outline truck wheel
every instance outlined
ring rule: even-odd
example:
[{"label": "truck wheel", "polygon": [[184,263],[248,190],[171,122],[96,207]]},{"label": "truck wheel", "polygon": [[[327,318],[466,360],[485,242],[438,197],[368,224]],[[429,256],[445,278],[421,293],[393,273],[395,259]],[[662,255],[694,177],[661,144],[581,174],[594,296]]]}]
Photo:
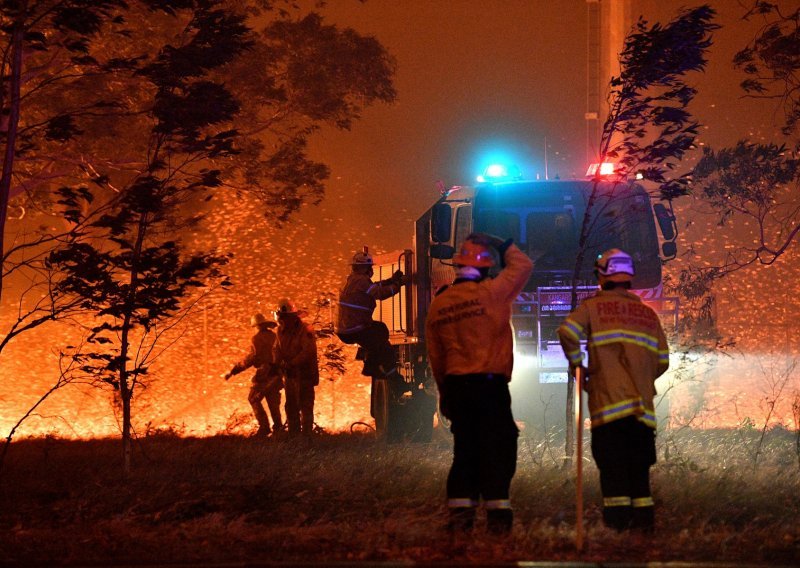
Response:
[{"label": "truck wheel", "polygon": [[375,378],[372,387],[372,414],[375,420],[376,431],[379,436],[385,435],[388,426],[390,397],[388,382],[387,378]]}]

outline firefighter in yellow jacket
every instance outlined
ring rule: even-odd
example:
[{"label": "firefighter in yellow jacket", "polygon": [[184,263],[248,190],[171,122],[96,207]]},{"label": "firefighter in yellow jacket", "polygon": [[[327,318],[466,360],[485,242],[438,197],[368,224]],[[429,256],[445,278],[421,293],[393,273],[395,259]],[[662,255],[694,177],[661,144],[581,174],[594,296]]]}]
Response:
[{"label": "firefighter in yellow jacket", "polygon": [[633,260],[628,254],[618,249],[612,249],[599,256],[595,264],[595,271],[601,289],[596,295],[585,300],[567,318],[558,330],[560,341],[572,369],[582,365],[581,341],[586,339],[589,361],[584,387],[589,396],[588,403],[591,417],[592,453],[599,469],[603,503],[603,518],[606,525],[617,530],[634,528],[652,531],[654,524],[654,510],[649,481],[649,470],[656,460],[655,442],[656,424],[654,405],[655,380],[669,368],[669,353],[666,337],[656,313],[629,290],[635,271]]},{"label": "firefighter in yellow jacket", "polygon": [[[510,320],[513,301],[524,287],[532,271],[533,263],[511,240],[506,241],[483,234],[471,234],[452,260],[457,267],[457,276],[453,284],[440,291],[432,301],[426,321],[426,337],[430,364],[439,390],[441,412],[450,420],[454,441],[454,457],[447,481],[447,491],[451,530],[471,529],[481,497],[487,512],[487,528],[494,533],[509,533],[513,519],[509,496],[510,484],[516,469],[518,429],[512,415],[508,384],[513,368],[513,337]],[[490,247],[495,248],[504,267],[495,278],[488,278],[488,271],[495,263]]]},{"label": "firefighter in yellow jacket", "polygon": [[315,388],[319,383],[319,373],[315,331],[301,319],[300,314],[291,301],[282,299],[275,314],[278,320],[277,342],[275,348],[275,361],[285,370],[285,382],[286,400],[285,409],[289,434],[298,434],[311,435],[313,431],[314,419]]},{"label": "firefighter in yellow jacket", "polygon": [[[283,379],[278,366],[274,364],[274,346],[276,339],[276,335],[271,329],[277,326],[275,322],[270,321],[263,315],[259,313],[254,315],[251,319],[251,326],[258,328],[258,332],[252,337],[250,350],[243,360],[235,364],[231,371],[224,376],[225,380],[251,367],[256,367],[256,372],[253,377],[248,399],[259,426],[256,436],[266,437],[273,433],[282,432],[283,427],[280,409],[281,396],[280,392],[283,387]],[[273,421],[272,429],[270,426],[268,416],[262,404],[265,398]]]}]

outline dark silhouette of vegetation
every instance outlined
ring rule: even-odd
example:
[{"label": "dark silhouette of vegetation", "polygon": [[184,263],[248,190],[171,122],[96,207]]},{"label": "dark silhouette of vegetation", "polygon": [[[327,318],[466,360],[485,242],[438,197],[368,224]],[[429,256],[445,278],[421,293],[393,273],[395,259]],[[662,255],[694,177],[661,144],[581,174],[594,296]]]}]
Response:
[{"label": "dark silhouette of vegetation", "polygon": [[[49,303],[35,324],[80,312],[95,318],[77,371],[114,388],[119,403],[126,471],[130,466],[131,400],[158,351],[157,342],[212,288],[230,285],[221,271],[228,258],[225,251],[194,251],[183,237],[202,222],[203,203],[234,191],[250,191],[262,200],[265,215],[282,224],[305,203],[322,199],[329,168],[307,156],[307,140],[325,124],[348,129],[366,105],[394,100],[393,61],[376,39],[326,24],[316,12],[301,16],[290,3],[189,0],[144,0],[129,2],[54,1],[6,3],[0,16],[10,27],[2,28],[10,52],[32,50],[23,40],[36,37],[41,51],[3,68],[7,108],[15,107],[19,136],[6,135],[6,154],[29,162],[7,160],[8,179],[17,179],[24,190],[18,200],[62,219],[63,231],[31,229],[22,222],[14,246],[4,250],[4,275],[25,268],[31,281],[47,288]],[[65,72],[56,64],[66,42],[78,33],[80,46]],[[49,76],[41,81],[18,82],[19,94],[13,94],[13,74],[37,77],[34,68]],[[85,23],[78,31],[62,26],[58,11]],[[26,166],[48,162],[50,152],[54,155],[46,171]],[[15,265],[8,254],[13,251],[24,260]],[[58,142],[64,151],[54,152],[50,143]],[[20,38],[15,26],[27,29]]]},{"label": "dark silhouette of vegetation", "polygon": [[800,230],[800,207],[796,196],[800,185],[800,160],[797,136],[800,113],[800,7],[785,12],[778,3],[756,0],[744,15],[745,20],[761,20],[761,26],[751,41],[735,55],[733,65],[747,76],[740,84],[746,97],[770,103],[777,102],[783,112],[782,134],[789,139],[784,143],[769,142],[763,143],[742,139],[734,147],[718,149],[704,148],[704,153],[693,172],[696,196],[709,207],[719,226],[752,227],[750,231],[737,248],[728,252],[722,261],[710,266],[692,267],[680,277],[684,282],[711,297],[714,282],[742,269],[775,264],[793,245]]},{"label": "dark silhouette of vegetation", "polygon": [[[689,192],[690,178],[686,175],[674,177],[670,174],[676,169],[686,152],[693,148],[699,125],[687,108],[697,91],[685,81],[688,73],[704,71],[712,33],[720,27],[712,22],[716,12],[706,4],[683,12],[666,25],[656,23],[652,25],[640,18],[632,32],[626,37],[620,56],[620,76],[610,79],[610,109],[602,130],[597,162],[615,162],[617,179],[610,186],[597,174],[582,222],[573,277],[572,309],[577,305],[577,288],[586,253],[592,249],[591,236],[602,233],[617,199],[614,190],[617,184],[638,174],[645,180],[655,185],[655,197],[669,202]],[[567,420],[566,457],[572,456],[574,449],[574,380],[569,380],[567,392]]]},{"label": "dark silhouette of vegetation", "polygon": [[800,36],[800,7],[784,11],[779,3],[762,0],[756,0],[745,14],[743,19],[750,20],[761,19],[763,23],[753,40],[734,56],[734,66],[744,72],[748,77],[741,82],[741,87],[749,97],[778,100],[784,111],[783,133],[788,136],[796,132],[800,115]]}]

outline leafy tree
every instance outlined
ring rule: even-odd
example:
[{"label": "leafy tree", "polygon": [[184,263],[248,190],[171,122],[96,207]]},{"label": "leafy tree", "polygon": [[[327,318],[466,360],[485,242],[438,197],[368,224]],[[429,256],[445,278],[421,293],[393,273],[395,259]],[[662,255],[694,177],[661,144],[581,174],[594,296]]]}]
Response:
[{"label": "leafy tree", "polygon": [[[16,268],[15,255],[22,256],[25,248],[18,240],[11,248],[4,244],[10,199],[24,191],[30,191],[55,176],[80,173],[80,163],[63,145],[81,134],[78,117],[104,114],[116,105],[86,89],[79,98],[69,95],[68,88],[86,78],[111,73],[115,64],[98,54],[97,38],[102,33],[116,36],[124,32],[120,14],[126,7],[124,0],[46,0],[35,2],[28,0],[15,0],[2,3],[0,7],[0,39],[3,43],[3,56],[0,62],[0,107],[2,111],[2,133],[3,167],[0,179],[0,248],[3,252],[3,273],[0,277],[0,288],[9,263]],[[27,246],[39,247],[56,236],[37,237]]]},{"label": "leafy tree", "polygon": [[[719,226],[752,227],[751,232],[743,237],[736,250],[729,251],[721,262],[711,266],[691,267],[681,275],[683,281],[710,297],[714,282],[734,272],[753,266],[774,264],[795,242],[800,231],[800,210],[796,194],[800,186],[800,147],[799,143],[757,143],[742,138],[735,146],[716,150],[707,147],[693,172],[697,197],[710,209]],[[751,41],[735,55],[733,65],[747,76],[740,84],[747,97],[766,102],[778,101],[784,116],[782,131],[787,138],[796,138],[800,117],[800,7],[785,13],[777,3],[756,0],[743,17],[748,20],[761,19],[763,23]]]},{"label": "leafy tree", "polygon": [[800,159],[796,152],[773,143],[757,144],[742,140],[733,147],[716,151],[707,147],[693,174],[700,187],[699,196],[715,213],[719,225],[724,226],[734,221],[741,225],[741,220],[750,220],[757,229],[757,236],[753,245],[747,242],[728,252],[723,264],[705,269],[704,278],[713,280],[754,264],[771,265],[791,246],[800,231],[800,213],[795,196],[800,180]]},{"label": "leafy tree", "polygon": [[[322,197],[329,168],[307,156],[307,141],[324,123],[347,129],[365,107],[378,101],[391,102],[396,95],[391,81],[395,63],[375,39],[325,24],[317,13],[295,18],[297,11],[289,2],[160,0],[102,0],[44,0],[37,2],[19,1],[0,6],[0,38],[6,45],[0,71],[3,116],[15,117],[3,127],[5,166],[0,221],[6,222],[10,205],[25,213],[5,231],[0,227],[3,268],[0,277],[14,275],[30,284],[27,297],[43,297],[49,301],[26,309],[21,304],[16,333],[67,314],[75,306],[51,295],[58,275],[49,272],[40,262],[51,248],[81,237],[82,228],[61,214],[57,187],[88,184],[110,198],[148,166],[145,149],[151,144],[151,120],[157,77],[167,90],[172,72],[205,73],[210,81],[236,87],[236,111],[226,126],[235,152],[208,154],[209,168],[219,171],[220,187],[255,193],[265,205],[265,214],[283,223],[306,201],[317,203]],[[227,58],[225,36],[199,38],[196,46],[183,50],[186,61],[175,63],[157,59],[161,49],[180,41],[194,5],[216,6],[221,11],[239,15],[249,30],[248,47]],[[224,65],[211,61],[187,71],[181,68],[205,41],[217,43]],[[187,114],[206,110],[183,108],[168,120],[180,122]],[[185,94],[172,90],[176,101]],[[159,105],[170,98],[163,92]],[[86,202],[70,206],[87,208]]]},{"label": "leafy tree", "polygon": [[0,74],[0,145],[3,153],[2,175],[0,179],[0,250],[2,261],[0,273],[0,297],[4,291],[3,282],[14,275],[24,284],[19,295],[17,313],[0,343],[0,351],[17,335],[51,320],[75,315],[79,305],[76,300],[54,292],[58,276],[41,263],[51,248],[75,238],[80,227],[47,223],[45,228],[30,228],[11,235],[8,230],[9,207],[13,202],[23,213],[28,209],[23,196],[57,176],[76,175],[88,165],[68,149],[70,143],[81,131],[76,117],[105,114],[115,106],[87,89],[80,98],[63,94],[71,92],[67,87],[87,77],[97,77],[113,70],[98,59],[96,39],[102,32],[118,38],[122,32],[119,14],[126,6],[124,0],[45,0],[41,1],[17,0],[0,4],[0,40],[3,44]]},{"label": "leafy tree", "polygon": [[761,16],[763,24],[752,41],[734,56],[734,66],[744,72],[748,77],[741,82],[741,87],[750,97],[777,100],[781,103],[785,118],[783,129],[784,134],[790,135],[796,132],[800,118],[800,31],[800,6],[785,12],[779,4],[763,0],[755,0],[750,9],[744,14],[744,19],[751,20]]},{"label": "leafy tree", "polygon": [[[82,307],[95,313],[97,321],[87,341],[97,349],[86,354],[82,369],[117,389],[122,411],[122,438],[126,472],[130,467],[131,397],[147,368],[163,325],[182,310],[181,302],[192,288],[202,286],[207,279],[219,277],[219,267],[225,263],[224,257],[202,252],[187,253],[176,234],[191,223],[181,218],[181,205],[219,185],[219,171],[195,167],[197,161],[233,154],[232,133],[218,126],[229,123],[239,107],[233,95],[221,84],[208,79],[204,70],[223,65],[250,46],[249,31],[241,17],[197,4],[187,26],[183,45],[166,47],[156,59],[138,71],[155,87],[150,145],[147,154],[147,166],[98,211],[91,210],[95,220],[88,221],[80,210],[66,209],[65,214],[75,222],[84,222],[94,238],[70,243],[48,255],[48,263],[66,276],[58,283],[58,290],[83,299]],[[94,194],[86,187],[59,189],[66,206],[81,196],[90,203]],[[218,42],[208,42],[209,37],[225,38]]]},{"label": "leafy tree", "polygon": [[[601,134],[598,162],[614,161],[617,165],[618,182],[638,174],[656,186],[655,193],[658,198],[669,201],[688,193],[689,177],[685,175],[674,177],[670,175],[687,151],[694,146],[698,124],[687,109],[697,91],[686,82],[687,73],[705,70],[707,51],[711,44],[711,33],[720,27],[712,22],[716,12],[707,5],[683,11],[665,26],[658,23],[651,26],[641,17],[634,29],[626,38],[620,56],[620,76],[610,79],[610,109]],[[577,305],[577,286],[592,236],[602,233],[616,202],[614,187],[602,184],[599,174],[595,177],[582,222],[573,279],[572,309]],[[574,440],[574,381],[569,381],[567,393],[567,427],[566,456],[572,456]]]},{"label": "leafy tree", "polygon": [[[90,183],[66,183],[53,193],[52,202],[73,228],[75,236],[48,254],[44,266],[60,277],[53,287],[57,294],[78,300],[80,308],[94,315],[88,342],[94,348],[82,353],[79,371],[115,387],[121,408],[123,449],[126,471],[130,466],[131,400],[157,354],[157,340],[191,308],[191,291],[202,286],[229,285],[221,271],[228,257],[223,253],[192,250],[181,238],[200,222],[203,201],[234,189],[256,192],[265,204],[265,213],[283,222],[305,201],[319,201],[329,169],[307,157],[307,139],[326,122],[347,129],[365,105],[393,99],[392,60],[374,39],[322,25],[320,17],[313,14],[297,20],[279,16],[258,33],[251,26],[252,18],[265,15],[256,5],[203,1],[155,2],[169,16],[152,29],[151,22],[129,34],[135,41],[139,34],[147,35],[144,52],[126,59],[112,85],[100,82],[110,93],[131,92],[112,115],[87,118],[86,129],[98,137],[86,145],[106,143],[123,131],[130,134],[89,170]],[[152,55],[153,37],[168,38]],[[130,9],[150,10],[148,1]],[[322,56],[335,48],[336,58]]]}]

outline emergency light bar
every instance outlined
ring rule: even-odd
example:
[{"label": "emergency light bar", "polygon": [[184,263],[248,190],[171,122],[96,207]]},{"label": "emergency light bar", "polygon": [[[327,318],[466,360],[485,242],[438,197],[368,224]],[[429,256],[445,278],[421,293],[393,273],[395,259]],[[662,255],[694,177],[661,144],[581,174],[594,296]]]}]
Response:
[{"label": "emergency light bar", "polygon": [[495,163],[490,165],[485,168],[483,174],[476,177],[476,181],[480,183],[489,182],[495,182],[517,180],[521,179],[520,169],[515,165],[507,166],[504,164],[499,164]]},{"label": "emergency light bar", "polygon": [[609,162],[604,162],[600,163],[594,163],[590,165],[586,173],[586,177],[607,176],[614,175],[616,168],[616,164]]}]

